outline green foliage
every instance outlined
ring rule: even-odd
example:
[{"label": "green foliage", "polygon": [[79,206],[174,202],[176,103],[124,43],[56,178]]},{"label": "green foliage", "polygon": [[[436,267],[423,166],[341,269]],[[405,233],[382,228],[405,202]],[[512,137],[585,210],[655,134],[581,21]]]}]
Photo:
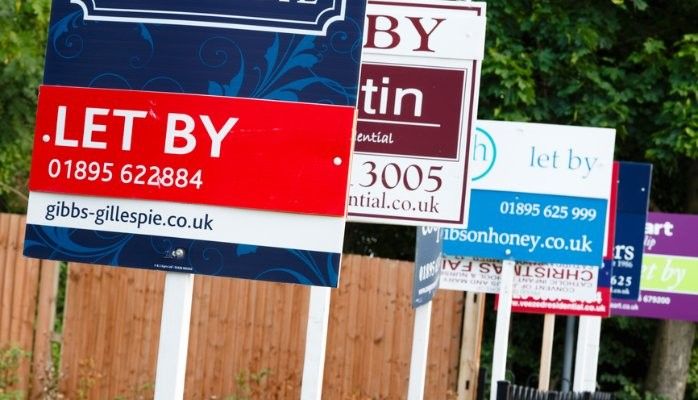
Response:
[{"label": "green foliage", "polygon": [[655,395],[647,391],[643,391],[638,384],[622,375],[610,376],[604,374],[600,378],[620,386],[620,389],[614,392],[614,398],[618,400],[667,400],[663,397]]},{"label": "green foliage", "polygon": [[154,391],[155,385],[151,382],[148,382],[136,385],[129,390],[128,394],[115,396],[113,400],[139,400],[152,399],[154,395]]},{"label": "green foliage", "polygon": [[677,182],[684,178],[681,174],[688,160],[698,158],[698,130],[697,113],[698,39],[693,32],[695,19],[698,15],[698,2],[667,1],[652,5],[639,1],[617,1],[610,2],[539,1],[535,2],[488,2],[488,32],[480,96],[479,117],[483,118],[611,127],[618,130],[616,153],[619,159],[654,161],[656,175],[654,193],[656,207],[681,212],[686,194]]},{"label": "green foliage", "polygon": [[0,120],[3,128],[0,137],[0,210],[20,212],[26,208],[26,184],[28,176],[36,105],[36,91],[41,81],[48,23],[50,0],[4,0],[0,6]]},{"label": "green foliage", "polygon": [[651,348],[658,325],[658,321],[650,319],[616,317],[603,320],[602,327],[602,338],[599,359],[599,383],[605,391],[615,392],[618,399],[636,400],[643,399],[650,400],[642,385],[646,372],[649,367]]},{"label": "green foliage", "polygon": [[368,255],[401,260],[414,260],[416,237],[416,231],[414,227],[410,227],[370,224],[347,223],[344,241],[343,253],[359,254]]},{"label": "green foliage", "polygon": [[13,386],[18,382],[18,370],[23,359],[28,357],[30,354],[15,345],[10,347],[0,348],[0,400],[20,400],[24,399],[24,393],[21,391],[13,390]]},{"label": "green foliage", "polygon": [[90,358],[78,361],[78,378],[76,392],[76,398],[79,400],[86,400],[90,398],[89,395],[92,389],[104,376],[101,372],[97,370],[94,359]]},{"label": "green foliage", "polygon": [[698,159],[698,82],[698,34],[687,34],[675,45],[676,51],[674,57],[667,65],[668,84],[666,97],[662,103],[658,119],[661,128],[655,132],[652,138],[655,147],[648,150],[648,154],[653,158],[664,163],[671,163],[677,154],[694,159]]},{"label": "green foliage", "polygon": [[272,371],[268,368],[263,368],[257,372],[247,371],[241,371],[236,376],[236,393],[225,397],[225,400],[249,400],[259,398],[264,392],[263,385]]}]

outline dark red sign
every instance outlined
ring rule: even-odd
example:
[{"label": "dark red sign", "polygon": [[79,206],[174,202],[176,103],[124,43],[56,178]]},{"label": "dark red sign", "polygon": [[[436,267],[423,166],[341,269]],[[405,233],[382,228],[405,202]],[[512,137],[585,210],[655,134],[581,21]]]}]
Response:
[{"label": "dark red sign", "polygon": [[461,134],[460,117],[462,113],[465,77],[465,71],[440,68],[383,65],[363,63],[362,67],[359,94],[356,151],[382,154],[453,159],[458,157]]}]

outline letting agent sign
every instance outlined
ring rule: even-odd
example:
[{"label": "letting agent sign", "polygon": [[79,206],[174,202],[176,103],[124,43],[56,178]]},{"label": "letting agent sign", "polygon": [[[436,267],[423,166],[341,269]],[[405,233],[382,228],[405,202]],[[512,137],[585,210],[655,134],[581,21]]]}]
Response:
[{"label": "letting agent sign", "polygon": [[[513,297],[531,297],[536,299],[553,300],[561,299],[572,300],[589,300],[596,299],[596,291],[599,272],[599,268],[594,266],[584,266],[526,263],[516,263],[514,269]],[[444,289],[498,294],[500,290],[500,277],[502,269],[502,263],[497,260],[493,260],[470,258],[443,258],[442,263],[442,269],[439,289]]]},{"label": "letting agent sign", "polygon": [[197,1],[53,0],[44,82],[40,89],[32,163],[25,254],[34,257],[336,287],[343,238],[347,192],[365,4],[352,0]]},{"label": "letting agent sign", "polygon": [[416,238],[416,245],[415,264],[413,282],[412,307],[416,308],[425,304],[431,301],[439,286],[441,267],[441,258],[442,242],[440,239],[439,228],[431,227],[417,227]]},{"label": "letting agent sign", "polygon": [[613,251],[613,264],[611,282],[613,300],[622,299],[637,300],[639,295],[643,255],[644,228],[647,218],[650,190],[652,165],[644,163],[620,162],[619,167],[618,201],[616,219],[616,233]]},{"label": "letting agent sign", "polygon": [[695,242],[698,237],[698,215],[659,213],[649,212],[645,226],[644,253],[642,260],[642,268],[639,299],[635,300],[612,300],[612,315],[691,321],[698,322],[698,311],[695,306],[698,302],[698,247]]},{"label": "letting agent sign", "polygon": [[480,63],[484,55],[485,5],[477,2],[372,0],[368,3],[358,106],[358,120],[349,199],[349,217],[351,221],[415,225],[462,226],[467,218],[466,177],[470,131],[477,111]]},{"label": "letting agent sign", "polygon": [[478,121],[478,127],[473,139],[471,166],[469,172],[472,181],[471,210],[467,229],[442,229],[445,257],[479,257],[532,262],[599,266],[605,249],[605,235],[612,179],[615,130],[608,129],[525,123]]}]

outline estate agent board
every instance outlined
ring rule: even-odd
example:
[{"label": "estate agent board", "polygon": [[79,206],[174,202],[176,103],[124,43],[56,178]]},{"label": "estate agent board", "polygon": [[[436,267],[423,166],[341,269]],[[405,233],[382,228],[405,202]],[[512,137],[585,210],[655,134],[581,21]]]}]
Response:
[{"label": "estate agent board", "polygon": [[33,257],[327,286],[337,286],[343,237],[365,5],[361,0],[189,1],[53,0],[44,79],[40,88],[32,163],[25,254]]}]

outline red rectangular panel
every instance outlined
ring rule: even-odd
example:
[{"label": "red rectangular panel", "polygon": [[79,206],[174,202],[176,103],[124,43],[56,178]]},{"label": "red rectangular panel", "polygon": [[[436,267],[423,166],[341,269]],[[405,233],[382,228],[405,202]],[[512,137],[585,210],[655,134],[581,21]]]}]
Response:
[{"label": "red rectangular panel", "polygon": [[599,287],[597,290],[597,299],[593,301],[550,300],[546,300],[527,298],[516,298],[512,300],[512,312],[540,314],[549,314],[579,316],[591,316],[608,317],[610,313],[610,287]]},{"label": "red rectangular panel", "polygon": [[606,238],[606,251],[603,258],[605,260],[612,260],[614,251],[615,238],[618,195],[619,175],[620,162],[614,161],[613,165],[611,185],[611,194],[609,203],[608,218],[608,226]]},{"label": "red rectangular panel", "polygon": [[51,86],[43,85],[40,90],[30,184],[30,190],[35,191],[171,201],[300,213],[341,216],[345,214],[354,109],[350,107],[186,94]]}]

